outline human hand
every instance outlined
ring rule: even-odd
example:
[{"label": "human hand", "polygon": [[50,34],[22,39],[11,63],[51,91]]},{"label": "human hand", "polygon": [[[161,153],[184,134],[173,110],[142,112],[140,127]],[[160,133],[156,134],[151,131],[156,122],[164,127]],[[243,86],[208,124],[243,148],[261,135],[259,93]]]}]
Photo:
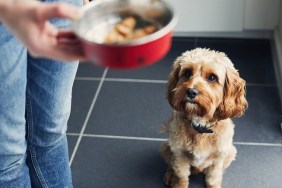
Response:
[{"label": "human hand", "polygon": [[61,30],[52,25],[48,20],[52,18],[62,18],[75,19],[79,17],[81,13],[77,7],[64,3],[41,3],[37,1],[23,0],[8,0],[4,9],[0,10],[0,19],[11,31],[15,36],[25,44],[30,54],[36,57],[44,57],[69,61],[72,60],[84,59],[81,43],[79,41],[71,31]]},{"label": "human hand", "polygon": [[85,5],[85,4],[89,3],[89,0],[83,0],[83,4]]}]

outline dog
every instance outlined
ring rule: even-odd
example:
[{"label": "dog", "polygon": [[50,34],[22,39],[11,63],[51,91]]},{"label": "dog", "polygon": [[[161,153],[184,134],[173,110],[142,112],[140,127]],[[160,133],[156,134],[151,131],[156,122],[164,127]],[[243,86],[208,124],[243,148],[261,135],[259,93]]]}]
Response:
[{"label": "dog", "polygon": [[162,144],[160,151],[164,160],[168,165],[168,169],[164,176],[163,180],[165,184],[173,188],[187,188],[189,185],[189,175],[201,173],[205,173],[205,179],[206,187],[211,188],[221,188],[224,171],[236,157],[237,151],[233,144],[234,124],[230,118],[242,116],[248,106],[246,98],[246,88],[245,81],[240,77],[231,60],[227,57],[225,53],[203,48],[197,48],[193,50],[185,52],[174,61],[168,80],[167,87],[167,98],[170,105],[173,109],[172,115],[165,127],[168,134],[168,140]]}]

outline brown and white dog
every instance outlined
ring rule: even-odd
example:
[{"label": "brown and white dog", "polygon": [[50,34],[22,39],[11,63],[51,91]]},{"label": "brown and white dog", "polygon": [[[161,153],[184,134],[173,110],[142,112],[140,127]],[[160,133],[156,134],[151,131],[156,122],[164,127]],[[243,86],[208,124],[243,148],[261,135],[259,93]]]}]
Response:
[{"label": "brown and white dog", "polygon": [[168,141],[161,146],[161,154],[169,167],[164,177],[164,183],[173,188],[187,188],[189,184],[189,175],[203,172],[205,175],[206,186],[209,188],[219,188],[221,187],[224,170],[228,167],[235,158],[237,151],[233,144],[234,125],[230,118],[242,116],[248,105],[245,96],[245,81],[242,79],[230,60],[224,53],[205,49],[198,48],[191,51],[187,51],[175,60],[168,81],[167,92],[167,96],[169,103],[174,110],[171,118],[166,126],[169,136]]}]

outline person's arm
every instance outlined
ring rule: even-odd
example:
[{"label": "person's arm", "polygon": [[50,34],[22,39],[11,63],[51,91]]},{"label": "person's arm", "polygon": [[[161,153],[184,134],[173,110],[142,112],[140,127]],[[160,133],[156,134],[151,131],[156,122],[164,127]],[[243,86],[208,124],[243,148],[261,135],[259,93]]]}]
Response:
[{"label": "person's arm", "polygon": [[80,42],[76,39],[71,31],[60,30],[53,25],[48,20],[51,18],[62,18],[75,19],[80,16],[81,12],[77,7],[64,3],[43,3],[31,0],[0,0],[0,21],[4,23],[16,37],[24,43],[32,56],[39,57],[44,57],[63,60],[71,60],[82,59],[84,58]]},{"label": "person's arm", "polygon": [[0,22],[2,22],[2,19],[6,13],[6,10],[10,8],[8,7],[11,6],[13,4],[14,0],[7,1],[3,0],[0,0]]}]

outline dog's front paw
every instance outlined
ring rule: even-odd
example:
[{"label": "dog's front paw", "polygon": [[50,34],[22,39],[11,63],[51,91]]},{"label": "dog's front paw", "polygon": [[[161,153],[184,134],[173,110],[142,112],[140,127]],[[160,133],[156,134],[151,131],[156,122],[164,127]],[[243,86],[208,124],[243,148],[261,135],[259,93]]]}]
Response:
[{"label": "dog's front paw", "polygon": [[188,181],[184,181],[179,179],[175,174],[173,171],[174,170],[168,170],[165,175],[163,179],[164,183],[172,188],[188,188]]},{"label": "dog's front paw", "polygon": [[207,188],[221,188],[221,185],[207,185]]},{"label": "dog's front paw", "polygon": [[188,188],[188,182],[186,181],[179,181],[177,184],[172,187],[173,188]]},{"label": "dog's front paw", "polygon": [[172,171],[174,170],[167,170],[167,171],[164,176],[163,181],[165,184],[172,187],[172,185],[176,184],[179,180],[179,178],[175,176],[174,172]]}]

